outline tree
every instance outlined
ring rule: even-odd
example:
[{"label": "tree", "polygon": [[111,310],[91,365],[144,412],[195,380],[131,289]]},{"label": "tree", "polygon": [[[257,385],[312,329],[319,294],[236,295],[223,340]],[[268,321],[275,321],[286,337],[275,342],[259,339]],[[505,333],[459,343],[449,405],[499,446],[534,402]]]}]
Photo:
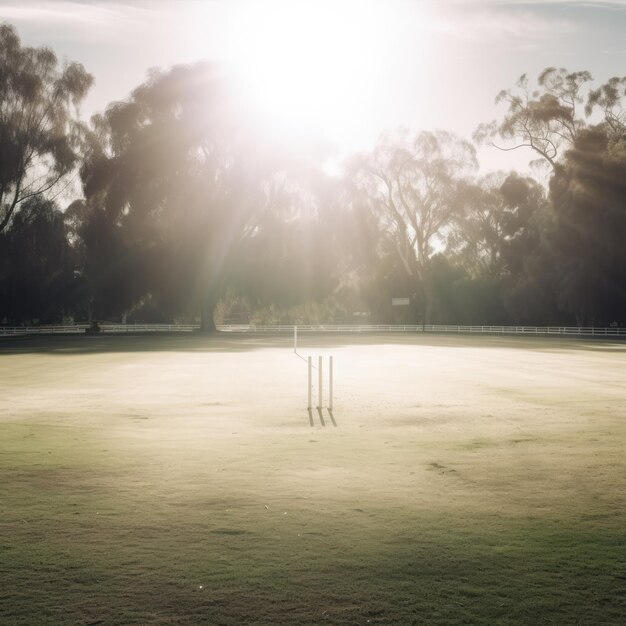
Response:
[{"label": "tree", "polygon": [[10,229],[0,234],[0,320],[4,319],[19,322],[38,320],[46,322],[59,322],[71,309],[73,302],[74,274],[74,255],[68,241],[64,216],[56,204],[41,197],[33,197],[25,201],[21,209],[15,216]]},{"label": "tree", "polygon": [[350,179],[358,202],[377,217],[380,227],[387,235],[402,266],[415,285],[415,302],[421,301],[421,318],[424,323],[431,323],[432,289],[429,272],[430,260],[438,248],[442,248],[450,230],[450,225],[460,209],[459,191],[463,177],[476,169],[477,165],[474,148],[470,143],[444,131],[411,133],[404,128],[382,136],[373,152],[354,159],[351,168]]},{"label": "tree", "polygon": [[455,254],[470,273],[497,276],[518,270],[523,256],[522,248],[528,249],[538,241],[537,214],[546,211],[545,189],[531,178],[522,176],[515,172],[507,173],[497,172],[485,176],[475,182],[465,185],[462,192],[463,209],[457,221],[454,236],[449,238],[448,252]]},{"label": "tree", "polygon": [[47,47],[38,48],[22,47],[18,36],[11,25],[0,25],[0,232],[6,230],[19,207],[28,200],[51,191],[77,164],[77,151],[81,144],[81,125],[76,116],[78,107],[93,82],[92,76],[78,63],[70,63],[60,67],[55,53]]},{"label": "tree", "polygon": [[607,325],[614,321],[623,322],[626,318],[626,254],[623,239],[626,227],[626,138],[613,140],[604,125],[584,131],[567,154],[564,164],[559,167],[550,183],[553,225],[549,232],[548,248],[552,255],[552,262],[559,268],[556,286],[557,295],[562,306],[574,316],[578,325]]},{"label": "tree", "polygon": [[94,118],[90,153],[81,172],[87,202],[106,216],[105,223],[123,230],[132,248],[149,251],[156,266],[143,285],[143,293],[170,303],[178,303],[179,311],[194,305],[199,310],[203,330],[214,329],[213,311],[222,283],[224,267],[239,239],[250,231],[250,217],[258,201],[256,153],[244,145],[242,127],[236,123],[235,108],[227,88],[216,67],[205,62],[190,66],[178,66],[167,72],[155,72],[124,101],[110,106],[104,115]]},{"label": "tree", "polygon": [[[619,137],[626,132],[626,114],[622,100],[626,94],[626,77],[614,77],[596,89],[589,89],[585,95],[586,86],[592,79],[592,75],[587,71],[570,72],[564,68],[548,67],[541,72],[537,81],[539,88],[532,90],[527,74],[520,76],[514,88],[501,90],[496,97],[496,103],[503,103],[508,107],[503,118],[479,126],[473,138],[479,142],[488,141],[490,145],[504,151],[515,150],[524,147],[531,148],[539,157],[539,162],[546,162],[555,170],[561,152],[572,147],[581,132],[589,127],[588,119],[599,108],[602,123],[612,137]],[[505,142],[514,142],[512,146],[500,146],[495,143],[496,136]]]},{"label": "tree", "polygon": [[[490,145],[505,151],[529,147],[554,168],[562,145],[569,146],[574,142],[580,130],[587,126],[579,114],[579,107],[583,102],[582,87],[593,79],[588,71],[570,72],[563,68],[550,67],[543,70],[538,78],[538,89],[532,91],[527,74],[520,75],[514,89],[507,89],[500,91],[495,102],[507,104],[507,110],[502,120],[480,125],[474,136],[477,141],[491,140]],[[497,137],[505,141],[513,141],[514,145],[509,147],[499,146],[492,141]]]},{"label": "tree", "polygon": [[143,251],[135,255],[136,264],[144,278],[141,299],[149,298],[174,314],[199,312],[202,330],[214,330],[214,307],[240,262],[241,242],[259,234],[262,215],[274,212],[278,215],[284,210],[285,187],[298,177],[304,178],[319,153],[319,146],[305,140],[288,142],[285,138],[271,136],[271,129],[260,126],[216,64],[203,62],[151,73],[147,81],[135,89],[125,101],[110,105],[104,114],[93,118],[87,158],[81,172],[87,202],[91,210],[105,213],[107,227],[122,229],[129,249]]},{"label": "tree", "polygon": [[158,257],[144,238],[137,236],[123,218],[119,221],[111,219],[111,215],[96,204],[86,200],[76,200],[66,210],[64,215],[75,253],[76,263],[76,296],[77,302],[90,321],[123,317],[141,304],[146,295],[146,288],[154,282],[154,272],[159,269]]},{"label": "tree", "polygon": [[461,194],[463,209],[454,220],[453,227],[447,241],[446,255],[460,265],[472,276],[484,276],[499,277],[502,273],[502,245],[505,237],[504,232],[507,220],[507,208],[500,190],[505,176],[501,173],[492,173],[474,182],[470,182],[463,186]]},{"label": "tree", "polygon": [[457,280],[457,288],[467,303],[465,322],[472,317],[480,323],[504,323],[512,320],[519,324],[543,319],[547,323],[555,323],[552,273],[546,259],[542,234],[546,228],[548,212],[545,190],[536,181],[513,172],[506,174],[500,172],[491,174],[466,184],[462,193],[463,211],[459,213],[448,241],[446,253],[451,263],[466,273]]},{"label": "tree", "polygon": [[626,77],[611,77],[606,83],[595,90],[589,92],[588,99],[584,110],[589,117],[596,108],[600,108],[604,119],[604,123],[610,137],[617,139],[621,138],[626,132],[626,109],[622,99],[626,97]]},{"label": "tree", "polygon": [[528,217],[518,234],[502,247],[504,274],[503,296],[514,320],[526,323],[551,323],[556,319],[580,323],[604,323],[623,318],[620,281],[624,280],[623,261],[617,239],[624,228],[621,217],[624,205],[621,185],[626,117],[624,105],[626,78],[613,77],[596,89],[586,89],[592,76],[586,71],[571,73],[564,69],[547,68],[538,77],[538,89],[531,91],[528,76],[522,75],[515,88],[501,91],[496,100],[509,106],[502,120],[481,125],[474,136],[479,140],[498,138],[515,142],[512,147],[495,146],[501,149],[513,150],[525,146],[535,151],[552,169],[549,204],[543,203],[536,191],[520,180],[510,188],[522,200],[520,217]]}]

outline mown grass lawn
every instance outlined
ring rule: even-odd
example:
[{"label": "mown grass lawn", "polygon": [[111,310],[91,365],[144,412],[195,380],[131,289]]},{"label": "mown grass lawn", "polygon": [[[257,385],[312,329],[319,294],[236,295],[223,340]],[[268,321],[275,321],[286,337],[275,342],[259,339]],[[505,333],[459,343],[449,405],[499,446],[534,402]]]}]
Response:
[{"label": "mown grass lawn", "polygon": [[626,381],[624,371],[626,344],[491,338],[374,337],[370,338],[312,337],[303,340],[303,353],[332,352],[336,360],[336,425],[310,426],[305,407],[305,369],[283,338],[218,336],[213,338],[175,337],[40,338],[0,343],[0,618],[1,624],[476,624],[623,624],[626,613]]}]

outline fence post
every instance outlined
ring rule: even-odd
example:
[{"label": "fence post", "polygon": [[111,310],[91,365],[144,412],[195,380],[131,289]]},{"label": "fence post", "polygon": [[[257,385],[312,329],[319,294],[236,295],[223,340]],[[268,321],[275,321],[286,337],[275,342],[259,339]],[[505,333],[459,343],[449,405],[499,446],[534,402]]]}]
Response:
[{"label": "fence post", "polygon": [[308,358],[308,378],[307,376],[308,384],[308,395],[307,393],[308,398],[307,409],[312,409],[312,358],[310,355]]},{"label": "fence post", "polygon": [[333,410],[333,357],[332,354],[329,358],[329,410]]},{"label": "fence post", "polygon": [[323,357],[319,355],[318,360],[318,379],[319,385],[318,404],[318,408],[321,410],[323,406]]}]

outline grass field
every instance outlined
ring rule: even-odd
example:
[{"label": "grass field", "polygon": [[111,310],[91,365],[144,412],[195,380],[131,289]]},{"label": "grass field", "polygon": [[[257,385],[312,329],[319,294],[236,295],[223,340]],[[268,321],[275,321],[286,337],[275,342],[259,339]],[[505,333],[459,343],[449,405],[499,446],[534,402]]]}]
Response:
[{"label": "grass field", "polygon": [[300,355],[335,355],[335,427],[327,414],[306,414],[306,363],[293,353],[289,337],[245,336],[49,337],[0,340],[0,624],[389,624],[626,624],[626,342],[535,338],[401,336],[303,335]]}]

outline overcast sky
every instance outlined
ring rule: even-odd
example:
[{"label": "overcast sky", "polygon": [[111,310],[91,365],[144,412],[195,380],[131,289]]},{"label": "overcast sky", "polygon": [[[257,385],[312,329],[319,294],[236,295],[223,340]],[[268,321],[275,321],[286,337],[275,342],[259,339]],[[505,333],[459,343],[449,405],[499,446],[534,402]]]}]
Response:
[{"label": "overcast sky", "polygon": [[[591,72],[598,83],[614,75],[626,75],[626,1],[586,2],[469,1],[345,0],[307,2],[303,0],[211,1],[189,0],[133,1],[0,0],[0,20],[13,24],[26,45],[50,45],[61,57],[82,62],[97,80],[83,107],[84,117],[104,108],[109,102],[123,98],[145,78],[148,67],[166,67],[203,58],[217,59],[235,69],[260,103],[281,117],[314,124],[344,153],[371,146],[381,130],[403,124],[417,129],[443,128],[469,137],[477,125],[498,115],[493,99],[500,89],[511,86],[523,71],[534,77],[547,65]],[[507,168],[527,161],[531,156],[498,153],[481,151],[486,168]]]}]

